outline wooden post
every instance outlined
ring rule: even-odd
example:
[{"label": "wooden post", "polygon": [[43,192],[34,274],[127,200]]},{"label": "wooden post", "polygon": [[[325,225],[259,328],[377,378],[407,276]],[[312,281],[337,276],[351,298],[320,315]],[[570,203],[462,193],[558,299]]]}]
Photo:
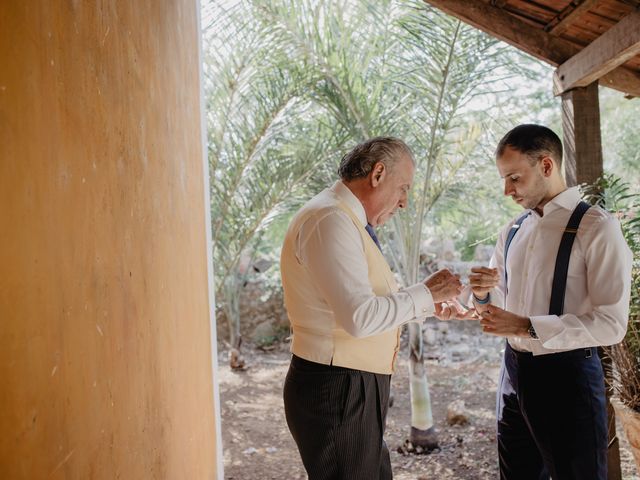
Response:
[{"label": "wooden post", "polygon": [[613,390],[611,371],[612,366],[610,356],[605,348],[599,347],[598,349],[605,375],[606,400],[608,428],[608,480],[621,480],[622,478],[620,459],[619,441],[616,432],[616,422],[615,411],[611,401],[611,397]]},{"label": "wooden post", "polygon": [[[562,94],[562,118],[564,141],[564,154],[565,176],[568,185],[573,186],[584,183],[593,183],[602,175],[603,171],[598,90],[598,83],[594,82],[586,87],[574,89]],[[615,428],[615,413],[610,401],[610,367],[603,353],[603,349],[599,349],[606,377],[607,412],[609,441],[608,454],[608,480],[622,480],[620,460],[619,444]]]},{"label": "wooden post", "polygon": [[0,327],[0,479],[24,480],[39,479],[224,479],[217,381],[212,266],[205,129],[202,117],[199,3],[194,0],[117,0],[105,2],[0,1]]},{"label": "wooden post", "polygon": [[584,88],[578,88],[562,94],[562,118],[564,138],[564,154],[565,176],[568,185],[572,186],[583,183],[592,183],[602,175],[603,168],[600,126],[600,118],[598,94],[598,84],[595,82]]}]

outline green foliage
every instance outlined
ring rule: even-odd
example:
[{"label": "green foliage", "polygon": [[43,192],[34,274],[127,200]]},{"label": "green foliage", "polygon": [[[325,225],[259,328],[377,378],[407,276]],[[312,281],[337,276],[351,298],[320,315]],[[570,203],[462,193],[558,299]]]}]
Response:
[{"label": "green foliage", "polygon": [[[374,135],[394,135],[405,139],[415,150],[418,167],[412,209],[394,229],[405,254],[396,257],[396,266],[407,279],[416,276],[411,265],[417,264],[419,239],[427,212],[468,161],[484,129],[479,120],[466,124],[460,110],[492,82],[508,77],[509,73],[495,73],[508,63],[496,41],[417,1],[364,1],[258,0],[207,5],[204,17],[209,25],[205,42],[207,114],[209,130],[213,239],[217,299],[229,307],[229,318],[237,317],[236,295],[241,281],[236,267],[244,251],[256,249],[272,221],[287,216],[300,203],[334,180],[337,159],[352,145]],[[282,222],[274,229],[283,233]]]},{"label": "green foliage", "polygon": [[[461,199],[455,192],[465,192],[469,207],[483,203],[478,193],[491,191],[490,197],[497,198],[501,190],[490,155],[484,146],[493,135],[488,135],[493,129],[494,121],[487,113],[487,103],[496,97],[507,81],[514,76],[514,65],[519,65],[520,55],[513,49],[420,2],[410,2],[411,8],[400,20],[403,30],[399,37],[405,58],[418,58],[417,66],[403,62],[402,84],[409,87],[412,120],[403,134],[414,149],[417,161],[416,178],[408,211],[393,219],[389,235],[394,266],[408,285],[417,281],[421,239],[434,232],[430,226],[438,224],[442,216],[429,214],[436,205],[442,207],[440,211],[454,211]],[[487,214],[487,237],[507,218]],[[488,189],[485,177],[489,177],[496,188]],[[469,218],[476,218],[477,214],[468,208]]]},{"label": "green foliage", "polygon": [[640,411],[640,193],[633,191],[627,182],[612,174],[607,174],[602,177],[592,186],[586,188],[587,196],[591,202],[599,205],[609,211],[620,219],[623,234],[633,254],[631,294],[628,329],[624,339],[620,345],[612,347],[609,351],[615,367],[614,377],[616,381],[614,387],[624,403],[636,411]]},{"label": "green foliage", "polygon": [[[518,212],[518,207],[504,198],[492,151],[502,133],[522,122],[545,123],[559,132],[559,100],[551,95],[551,68],[436,10],[420,0],[237,0],[206,3],[203,9],[206,107],[207,111],[213,248],[217,301],[229,318],[231,343],[236,347],[240,332],[239,292],[251,271],[243,266],[257,255],[275,260],[291,215],[300,204],[335,181],[337,161],[353,145],[375,135],[392,135],[404,139],[413,149],[417,167],[409,207],[380,232],[387,240],[389,259],[406,284],[417,282],[421,239],[440,232],[452,237],[468,260],[476,243],[494,244],[498,227]],[[604,123],[620,134],[616,141],[622,154],[614,161],[624,169],[638,163],[637,117],[624,108],[621,123]],[[428,399],[428,388],[422,365],[422,345],[419,327],[411,331],[412,382],[420,375],[418,397]],[[276,260],[271,269],[261,273],[274,285],[278,283]],[[417,411],[414,398],[412,419],[431,416]]]},{"label": "green foliage", "polygon": [[217,3],[208,4],[205,15],[210,22],[205,37],[205,89],[208,123],[211,202],[216,293],[231,322],[231,339],[234,344],[239,331],[238,293],[244,277],[238,270],[238,263],[245,250],[250,252],[260,244],[262,234],[271,222],[303,201],[314,189],[318,190],[334,165],[325,158],[332,158],[344,141],[345,134],[335,127],[330,116],[313,103],[310,87],[315,80],[313,71],[308,70],[305,58],[297,56],[296,50],[279,36],[278,31],[266,24],[257,3],[237,2],[227,6]]},{"label": "green foliage", "polygon": [[[357,142],[375,135],[394,135],[406,140],[414,150],[417,166],[410,207],[383,230],[392,263],[407,284],[417,281],[420,240],[437,233],[451,236],[468,259],[476,242],[492,244],[495,232],[518,208],[503,198],[501,182],[494,165],[493,150],[499,136],[514,125],[529,120],[559,126],[559,101],[550,94],[551,69],[482,33],[475,30],[417,0],[242,0],[204,3],[205,40],[204,50],[216,298],[237,325],[237,293],[245,278],[238,268],[241,257],[271,254],[276,256],[292,212],[303,202],[336,179],[336,166],[341,155]],[[631,153],[634,138],[626,134]]]},{"label": "green foliage", "polygon": [[640,99],[626,99],[617,92],[607,88],[600,88],[600,99],[603,155],[605,170],[611,172],[624,179],[629,186],[638,190],[640,186],[640,133]]}]

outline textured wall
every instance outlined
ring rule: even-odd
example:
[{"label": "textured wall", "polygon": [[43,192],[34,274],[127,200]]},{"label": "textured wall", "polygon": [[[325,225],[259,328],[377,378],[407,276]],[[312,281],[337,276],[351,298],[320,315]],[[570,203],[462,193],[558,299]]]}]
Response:
[{"label": "textured wall", "polygon": [[0,1],[0,479],[210,479],[216,477],[216,445],[206,239],[205,202],[200,115],[197,7],[196,0],[130,0],[92,1]]}]

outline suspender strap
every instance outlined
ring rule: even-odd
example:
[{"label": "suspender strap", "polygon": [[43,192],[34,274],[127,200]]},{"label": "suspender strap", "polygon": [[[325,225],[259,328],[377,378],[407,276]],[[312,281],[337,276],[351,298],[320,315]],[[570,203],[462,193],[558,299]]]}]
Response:
[{"label": "suspender strap", "polygon": [[581,221],[585,213],[591,207],[588,203],[581,201],[574,210],[568,222],[560,242],[559,248],[556,260],[552,288],[549,310],[549,315],[561,315],[563,312],[566,287],[569,263],[572,247]]},{"label": "suspender strap", "polygon": [[505,289],[508,289],[507,274],[507,256],[510,245],[515,235],[518,231],[524,221],[532,212],[529,211],[517,219],[516,221],[509,231],[505,242],[504,253],[504,269],[505,285]]}]

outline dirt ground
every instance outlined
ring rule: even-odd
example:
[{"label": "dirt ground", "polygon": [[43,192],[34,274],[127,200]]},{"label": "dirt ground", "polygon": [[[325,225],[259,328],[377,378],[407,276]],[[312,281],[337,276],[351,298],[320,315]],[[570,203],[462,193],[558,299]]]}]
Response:
[{"label": "dirt ground", "polygon": [[[435,322],[424,335],[428,341],[425,347],[434,418],[440,435],[440,449],[428,455],[407,455],[397,452],[408,436],[410,421],[408,372],[406,347],[402,350],[396,372],[392,378],[393,405],[388,414],[386,434],[395,480],[498,479],[495,426],[495,396],[503,341],[481,334],[473,324]],[[228,366],[226,352],[220,351],[219,362],[225,480],[307,479],[294,443],[287,429],[283,411],[282,388],[289,361],[288,344],[283,343],[266,352],[246,346],[244,351],[249,367],[245,372],[232,372]],[[451,402],[458,399],[464,400],[469,423],[464,426],[447,426],[446,409]],[[618,424],[624,480],[639,480],[626,439]]]}]

